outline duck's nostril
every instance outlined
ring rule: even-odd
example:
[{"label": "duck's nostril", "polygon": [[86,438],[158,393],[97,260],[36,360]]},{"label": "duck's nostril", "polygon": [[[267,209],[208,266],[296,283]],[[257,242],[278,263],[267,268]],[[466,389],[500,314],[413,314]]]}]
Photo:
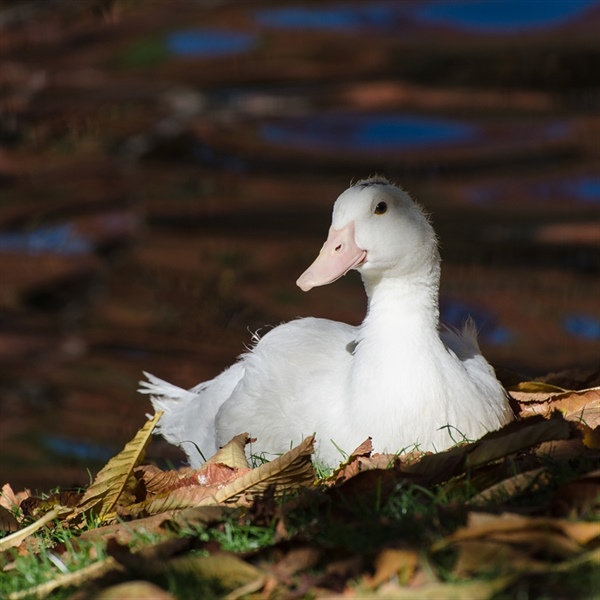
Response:
[{"label": "duck's nostril", "polygon": [[337,246],[336,246],[334,251],[337,253],[341,251],[342,249],[342,245],[340,244]]}]

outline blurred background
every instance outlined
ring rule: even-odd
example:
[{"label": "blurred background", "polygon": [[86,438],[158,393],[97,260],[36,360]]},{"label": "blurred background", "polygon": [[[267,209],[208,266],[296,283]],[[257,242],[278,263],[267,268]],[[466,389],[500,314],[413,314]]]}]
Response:
[{"label": "blurred background", "polygon": [[[457,327],[471,314],[479,327],[483,352],[494,365],[534,376],[563,369],[596,367],[600,359],[600,78],[600,2],[591,0],[197,1],[4,0],[0,2],[0,481],[41,490],[84,483],[137,432],[150,408],[147,397],[135,393],[143,369],[186,388],[215,375],[243,351],[254,330],[307,314],[359,324],[365,311],[365,295],[356,273],[304,295],[294,283],[324,242],[334,199],[352,182],[378,172],[398,182],[431,212],[443,252],[442,318]],[[150,458],[179,459],[177,451],[156,439],[150,446]]]}]

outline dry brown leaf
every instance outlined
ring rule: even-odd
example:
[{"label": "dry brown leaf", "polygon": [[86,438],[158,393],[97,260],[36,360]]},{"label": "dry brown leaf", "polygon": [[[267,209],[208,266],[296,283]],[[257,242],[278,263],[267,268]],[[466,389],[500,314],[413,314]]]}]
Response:
[{"label": "dry brown leaf", "polygon": [[534,395],[540,394],[549,395],[571,391],[561,387],[544,382],[534,381],[524,381],[508,388],[512,392],[522,392]]},{"label": "dry brown leaf", "polygon": [[560,411],[567,420],[582,422],[592,429],[600,426],[600,388],[596,387],[585,390],[556,393],[535,393],[516,391],[511,392],[512,397],[519,402],[521,409],[521,416],[525,417],[537,414],[547,417],[555,410]]},{"label": "dry brown leaf", "polygon": [[524,545],[538,545],[542,549],[548,549],[552,543],[557,551],[576,552],[591,541],[600,536],[600,523],[577,522],[541,517],[529,517],[508,513],[498,515],[483,513],[470,513],[467,524],[433,546],[435,551],[457,542],[482,539],[502,541]]},{"label": "dry brown leaf", "polygon": [[144,457],[146,447],[150,441],[153,429],[163,413],[158,412],[142,426],[131,441],[99,471],[92,484],[88,487],[79,504],[73,513],[69,518],[76,518],[88,511],[93,511],[104,521],[112,520],[116,515],[117,503],[123,504],[122,496],[134,488],[135,478],[131,475]]},{"label": "dry brown leaf", "polygon": [[[189,485],[185,485],[172,490],[167,493],[125,508],[121,512],[125,515],[136,516],[144,514],[151,515],[165,511],[238,501],[243,494],[264,492],[271,484],[280,490],[290,486],[305,485],[314,481],[314,471],[311,458],[315,439],[311,436],[305,440],[298,446],[275,460],[253,469],[238,470],[214,463],[210,464],[204,469],[200,469],[194,477],[186,478]],[[210,476],[212,472],[221,474],[216,478],[220,481],[212,486],[207,478],[202,484],[202,478]],[[223,473],[229,474],[228,478],[222,477]]]},{"label": "dry brown leaf", "polygon": [[369,457],[373,451],[372,437],[368,437],[365,441],[360,444],[351,454],[349,458],[355,457],[359,457],[363,456],[365,457]]},{"label": "dry brown leaf", "polygon": [[261,570],[233,554],[227,553],[215,553],[208,556],[197,556],[187,555],[165,562],[164,571],[169,574],[176,577],[191,575],[204,579],[213,579],[219,581],[225,589],[232,590],[252,584],[258,589],[264,585],[265,575]]},{"label": "dry brown leaf", "polygon": [[13,514],[13,513],[3,506],[0,506],[0,530],[3,532],[16,532],[19,528],[19,523]]},{"label": "dry brown leaf", "polygon": [[157,495],[166,491],[166,490],[175,488],[180,480],[189,473],[184,473],[174,470],[164,471],[153,465],[142,465],[134,469],[135,478],[144,483],[145,490],[152,495]]},{"label": "dry brown leaf", "polygon": [[472,469],[515,453],[530,448],[546,441],[568,439],[573,435],[571,426],[558,412],[549,419],[537,416],[511,422],[499,430],[487,434],[477,441],[469,444],[464,444],[436,454],[426,454],[417,462],[402,468],[402,472],[415,477],[422,483],[435,483],[447,480],[454,476],[462,473],[467,469]]},{"label": "dry brown leaf", "polygon": [[139,534],[152,534],[153,537],[164,536],[165,539],[170,537],[174,534],[161,526],[171,517],[171,513],[163,513],[134,521],[123,522],[92,529],[82,532],[79,538],[91,541],[114,539],[121,544],[129,544],[136,539],[142,539]]},{"label": "dry brown leaf", "polygon": [[211,464],[220,463],[228,466],[232,468],[243,469],[248,469],[249,466],[245,452],[245,447],[251,439],[247,433],[243,433],[234,437],[213,456],[205,462],[203,466],[199,470],[206,468]]},{"label": "dry brown leaf", "polygon": [[[357,590],[356,598],[365,598],[370,597],[391,600],[432,600],[436,599],[451,600],[490,600],[514,581],[516,576],[507,575],[498,578],[486,580],[477,580],[452,583],[431,582],[418,587],[403,587],[393,583],[381,586],[375,593],[368,591],[363,595],[360,589]],[[348,598],[346,594],[336,595],[328,594],[324,595],[317,595],[317,599]]]},{"label": "dry brown leaf", "polygon": [[0,492],[0,505],[12,513],[18,510],[22,501],[23,501],[31,495],[29,490],[25,490],[17,493],[14,492],[10,484],[6,483],[2,488]]},{"label": "dry brown leaf", "polygon": [[[167,511],[179,510],[199,506],[206,504],[219,504],[215,499],[216,494],[223,486],[223,484],[213,486],[201,485],[197,482],[196,485],[183,486],[151,499],[143,502],[125,507],[121,510],[121,514],[129,516],[149,515],[153,515]],[[237,475],[234,471],[231,476],[232,481],[238,476]]]},{"label": "dry brown leaf", "polygon": [[481,539],[483,540],[468,540],[457,543],[458,557],[453,570],[454,575],[462,578],[489,572],[512,573],[520,571],[525,572],[530,572],[535,569],[545,567],[545,563],[532,559],[526,552],[507,544],[496,541]]},{"label": "dry brown leaf", "polygon": [[234,468],[222,463],[211,463],[202,467],[188,476],[178,482],[177,487],[193,485],[214,486],[218,486],[230,481],[233,477],[237,477],[249,471],[249,467],[239,468]]},{"label": "dry brown leaf", "polygon": [[121,600],[125,599],[130,600],[176,600],[175,596],[155,585],[146,581],[131,581],[108,587],[98,592],[93,596],[93,600]]},{"label": "dry brown leaf", "polygon": [[388,548],[383,550],[378,556],[375,562],[375,572],[373,576],[365,576],[364,583],[368,588],[374,589],[388,581],[393,577],[397,577],[398,581],[401,585],[408,585],[412,580],[419,564],[419,557],[416,551],[405,549],[392,549]]},{"label": "dry brown leaf", "polygon": [[322,481],[322,483],[329,484],[338,484],[355,476],[360,472],[373,469],[384,469],[392,467],[398,460],[398,456],[394,454],[376,454],[372,455],[373,448],[372,443],[372,439],[369,437],[353,451],[346,461],[339,466],[331,475]]},{"label": "dry brown leaf", "polygon": [[596,470],[560,486],[556,492],[553,500],[554,512],[562,515],[575,517],[582,514],[595,512],[600,515],[600,470]]},{"label": "dry brown leaf", "polygon": [[173,513],[164,525],[179,531],[186,528],[194,528],[221,521],[224,517],[232,515],[239,509],[222,505],[216,506],[206,506],[187,508]]},{"label": "dry brown leaf", "polygon": [[548,471],[546,467],[541,467],[536,469],[515,475],[489,487],[470,499],[467,504],[479,506],[491,503],[505,502],[507,500],[521,495],[542,481],[548,484]]},{"label": "dry brown leaf", "polygon": [[273,574],[278,581],[282,581],[287,584],[291,584],[293,576],[298,573],[314,567],[320,559],[322,552],[316,545],[311,545],[307,544],[301,546],[292,548],[282,559],[270,568],[270,573]]},{"label": "dry brown leaf", "polygon": [[[279,491],[292,486],[313,484],[315,477],[314,468],[312,464],[312,455],[314,448],[314,437],[310,436],[296,447],[271,462],[265,463],[241,476],[219,490],[214,497],[214,503],[230,502],[235,501],[245,494],[250,493],[255,494],[263,492],[270,486],[275,486]],[[212,503],[211,499],[207,499],[201,504]]]}]

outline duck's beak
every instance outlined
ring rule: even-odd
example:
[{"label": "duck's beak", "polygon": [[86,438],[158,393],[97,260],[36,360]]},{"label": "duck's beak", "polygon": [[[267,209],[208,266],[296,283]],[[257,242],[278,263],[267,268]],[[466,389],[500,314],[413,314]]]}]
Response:
[{"label": "duck's beak", "polygon": [[328,237],[317,258],[295,283],[305,292],[315,287],[328,284],[340,278],[353,268],[361,264],[366,260],[367,252],[357,246],[355,239],[355,229],[354,220],[341,229],[337,230],[330,228]]}]

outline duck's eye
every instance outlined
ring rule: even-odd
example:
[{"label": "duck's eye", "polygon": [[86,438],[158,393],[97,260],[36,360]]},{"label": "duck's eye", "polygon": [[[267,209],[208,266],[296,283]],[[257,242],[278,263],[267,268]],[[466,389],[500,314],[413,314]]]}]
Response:
[{"label": "duck's eye", "polygon": [[376,215],[380,215],[384,214],[387,210],[388,207],[386,202],[379,202],[376,206],[374,212]]}]

